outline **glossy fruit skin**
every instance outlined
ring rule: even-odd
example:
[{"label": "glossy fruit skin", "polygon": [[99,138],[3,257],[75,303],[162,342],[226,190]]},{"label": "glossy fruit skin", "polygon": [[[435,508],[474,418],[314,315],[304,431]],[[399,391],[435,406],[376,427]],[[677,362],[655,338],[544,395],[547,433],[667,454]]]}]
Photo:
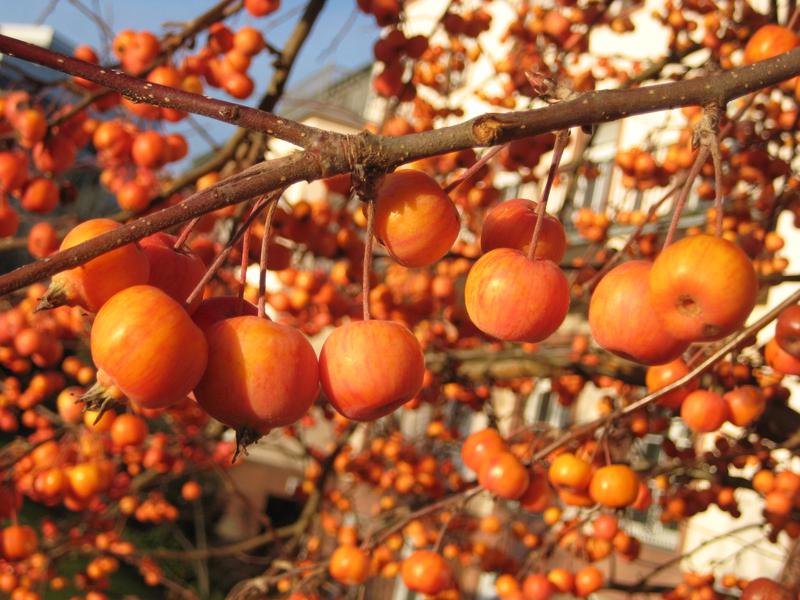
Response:
[{"label": "glossy fruit skin", "polygon": [[458,211],[452,201],[433,178],[420,171],[405,169],[388,174],[379,185],[376,195],[375,216],[375,236],[386,248],[394,260],[406,267],[422,267],[430,265],[439,260],[449,251],[459,234],[460,226]]},{"label": "glossy fruit skin", "polygon": [[11,525],[0,530],[0,547],[3,556],[6,560],[13,561],[23,560],[35,552],[38,546],[38,538],[36,532],[32,527],[25,525]]},{"label": "glossy fruit skin", "polygon": [[779,316],[776,323],[776,333],[775,338],[777,343],[783,351],[800,360],[800,305],[794,305],[783,310]]},{"label": "glossy fruit skin", "polygon": [[107,410],[101,414],[99,411],[91,410],[87,410],[84,411],[82,416],[84,425],[88,430],[97,433],[106,433],[110,431],[113,424],[116,419],[116,414],[114,410]]},{"label": "glossy fruit skin", "polygon": [[614,537],[619,530],[619,524],[617,518],[609,514],[602,514],[594,519],[592,526],[593,535],[598,538],[608,540],[613,540]]},{"label": "glossy fruit skin", "polygon": [[[646,385],[649,392],[654,392],[680,379],[689,373],[688,367],[682,358],[678,358],[668,363],[661,365],[654,365],[647,369],[646,376]],[[698,380],[695,378],[682,386],[664,395],[657,400],[658,404],[665,406],[674,410],[680,407],[687,395],[698,387]]]},{"label": "glossy fruit skin", "polygon": [[681,239],[662,251],[653,264],[650,275],[650,303],[667,331],[676,338],[687,341],[711,341],[719,339],[741,328],[755,304],[758,287],[756,275],[752,262],[740,248],[727,240],[709,235],[701,234]]},{"label": "glossy fruit skin", "polygon": [[43,258],[50,255],[57,250],[59,245],[57,232],[51,224],[43,221],[34,225],[30,230],[28,236],[28,252],[35,258]]},{"label": "glossy fruit skin", "polygon": [[[66,287],[75,289],[70,279],[79,282],[79,289],[75,291],[80,304],[89,310],[95,312],[99,310],[106,301],[118,292],[131,286],[147,283],[151,266],[146,256],[137,243],[122,246],[95,258],[74,269],[55,275],[52,280],[56,286],[61,282]],[[109,219],[93,219],[79,224],[68,233],[62,241],[60,249],[64,250],[118,228],[120,224]]]},{"label": "glossy fruit skin", "polygon": [[[396,322],[380,320],[352,322],[338,327],[327,337],[320,354],[320,377],[323,389],[330,403],[341,414],[356,421],[369,421],[387,415],[414,397],[421,389],[424,373],[424,359],[419,342],[406,327]],[[364,368],[372,363],[379,369]]]},{"label": "glossy fruit skin", "polygon": [[507,447],[505,442],[496,429],[489,428],[477,431],[469,435],[464,442],[461,449],[461,456],[465,465],[473,471],[478,473],[484,462],[490,457],[502,451],[507,451]]},{"label": "glossy fruit skin", "polygon": [[589,494],[594,501],[604,506],[612,508],[620,508],[629,506],[634,503],[639,492],[639,479],[635,472],[626,465],[614,464],[598,468],[592,477],[589,487]]},{"label": "glossy fruit skin", "polygon": [[425,595],[435,595],[454,586],[453,571],[449,564],[439,553],[427,550],[417,550],[403,560],[401,567],[401,576],[405,585],[411,590]]},{"label": "glossy fruit skin", "polygon": [[549,581],[556,587],[559,592],[566,594],[571,593],[574,587],[574,576],[572,572],[564,568],[558,567],[549,571],[547,576]]},{"label": "glossy fruit skin", "polygon": [[555,486],[569,489],[575,491],[585,490],[588,486],[591,480],[591,465],[587,462],[571,453],[564,453],[559,455],[552,461],[548,471],[548,477],[551,484]]},{"label": "glossy fruit skin", "polygon": [[484,333],[505,341],[537,342],[545,339],[557,330],[566,316],[570,303],[568,282],[562,271],[552,261],[541,259],[530,260],[520,251],[507,248],[498,248],[482,256],[472,267],[467,278],[465,290],[465,303],[470,319]]},{"label": "glossy fruit skin", "polygon": [[205,331],[212,325],[222,320],[240,316],[256,316],[258,311],[256,306],[246,300],[240,299],[235,296],[214,296],[201,301],[197,308],[192,314],[192,318],[196,325]]},{"label": "glossy fruit skin", "polygon": [[81,423],[82,417],[82,405],[79,400],[86,390],[83,387],[71,386],[63,389],[57,396],[56,404],[59,415],[66,423],[73,424]]},{"label": "glossy fruit skin", "polygon": [[43,177],[39,177],[31,181],[26,188],[21,200],[21,205],[26,211],[43,214],[51,212],[57,206],[59,198],[59,189],[57,185],[53,180]]},{"label": "glossy fruit skin", "polygon": [[123,183],[116,192],[116,197],[117,203],[121,209],[135,213],[143,211],[148,207],[151,199],[151,194],[148,188],[134,180]]},{"label": "glossy fruit skin", "polygon": [[[527,252],[538,217],[538,203],[529,199],[516,198],[502,202],[491,209],[485,216],[481,232],[481,248],[484,253],[499,247],[513,248],[527,254]],[[567,245],[565,230],[560,221],[555,217],[546,213],[534,257],[550,260],[557,264],[563,259]]]},{"label": "glossy fruit skin", "polygon": [[796,358],[782,349],[774,338],[765,346],[764,353],[767,364],[775,370],[784,374],[791,375],[800,375],[800,359]]},{"label": "glossy fruit skin", "polygon": [[319,369],[315,353],[307,339],[296,329],[254,316],[242,316],[219,321],[206,330],[209,352],[208,367],[194,390],[198,402],[210,415],[234,429],[247,428],[264,433],[273,428],[292,424],[304,416],[317,397],[319,388]]},{"label": "glossy fruit skin", "polygon": [[630,261],[614,268],[603,277],[592,294],[589,310],[589,322],[592,334],[596,342],[605,349],[624,358],[648,365],[667,363],[681,356],[688,346],[688,342],[676,339],[664,327],[649,302],[649,276],[652,265],[646,261]]},{"label": "glossy fruit skin", "polygon": [[265,16],[279,9],[280,5],[280,0],[244,0],[244,7],[252,16],[259,17]]},{"label": "glossy fruit skin", "polygon": [[[206,268],[202,260],[195,254],[189,250],[175,250],[174,245],[177,237],[160,232],[141,239],[140,245],[150,263],[150,272],[148,284],[158,288],[165,292],[178,302],[183,304],[205,274]],[[187,313],[192,314],[202,302],[202,295],[198,294],[194,301],[187,308]]]},{"label": "glossy fruit skin", "polygon": [[689,427],[697,433],[707,433],[718,430],[729,416],[727,404],[719,394],[705,390],[696,390],[688,395],[681,406],[681,416]]},{"label": "glossy fruit skin", "polygon": [[234,48],[248,56],[253,56],[259,53],[265,46],[265,42],[261,33],[258,29],[250,26],[243,26],[236,31],[233,42]]},{"label": "glossy fruit skin", "polygon": [[518,499],[522,508],[530,512],[542,512],[548,508],[552,503],[552,492],[544,473],[534,470],[529,477],[529,484],[525,491]]},{"label": "glossy fruit skin", "polygon": [[724,394],[724,398],[728,406],[729,419],[733,424],[743,427],[748,425],[757,420],[763,413],[766,408],[766,400],[760,388],[750,385],[745,385],[734,389]]},{"label": "glossy fruit skin", "polygon": [[589,565],[578,571],[575,576],[574,584],[576,595],[580,597],[585,597],[593,593],[601,588],[605,582],[605,578],[600,570],[593,565]]},{"label": "glossy fruit skin", "polygon": [[504,451],[489,457],[482,466],[478,478],[479,484],[497,496],[506,499],[518,499],[527,490],[529,483],[529,472],[511,452]]},{"label": "glossy fruit skin", "polygon": [[748,41],[745,47],[744,56],[745,63],[750,64],[768,59],[789,51],[800,45],[800,37],[788,28],[772,24],[768,24],[759,28]]},{"label": "glossy fruit skin", "polygon": [[557,591],[555,587],[545,575],[541,574],[533,574],[527,576],[523,582],[523,595],[526,600],[549,600]]},{"label": "glossy fruit skin", "polygon": [[743,590],[740,596],[741,600],[792,600],[796,598],[796,595],[792,593],[780,584],[770,579],[763,577],[751,580]]},{"label": "glossy fruit skin", "polygon": [[111,439],[115,446],[121,448],[131,446],[138,446],[142,444],[147,437],[148,431],[146,422],[141,417],[134,415],[125,413],[117,416],[111,425],[110,430]]},{"label": "glossy fruit skin", "polygon": [[126,288],[106,302],[96,316],[91,333],[91,351],[94,362],[130,400],[145,408],[156,408],[168,406],[183,399],[196,385],[205,371],[208,356],[206,340],[202,332],[193,322],[182,306],[158,288],[145,285]]},{"label": "glossy fruit skin", "polygon": [[353,546],[342,545],[337,548],[331,556],[329,564],[329,572],[334,579],[342,583],[350,585],[357,585],[363,583],[367,578],[369,574],[369,559],[366,553],[357,547]]}]

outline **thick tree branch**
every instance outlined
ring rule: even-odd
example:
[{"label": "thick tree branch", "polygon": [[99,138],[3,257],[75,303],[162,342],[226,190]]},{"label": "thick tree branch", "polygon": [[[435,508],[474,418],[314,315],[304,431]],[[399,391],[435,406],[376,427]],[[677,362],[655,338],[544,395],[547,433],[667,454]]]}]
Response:
[{"label": "thick tree branch", "polygon": [[455,126],[397,137],[376,136],[367,132],[349,136],[337,136],[324,145],[256,165],[192,196],[180,203],[127,224],[111,232],[0,277],[0,295],[6,294],[65,269],[71,268],[112,249],[220,208],[246,200],[304,180],[313,180],[359,169],[368,172],[386,172],[405,162],[465,148],[493,145],[542,133],[688,105],[702,105],[712,100],[725,102],[800,74],[800,48],[767,61],[700,78],[624,91],[613,90],[587,93],[573,100],[533,110],[499,114],[487,114]]},{"label": "thick tree branch", "polygon": [[416,159],[414,150],[421,150],[427,156],[478,146],[492,146],[520,138],[563,129],[612,121],[636,115],[688,106],[702,106],[715,100],[722,105],[736,98],[791,78],[800,73],[800,47],[770,60],[702,77],[624,90],[607,90],[584,93],[573,99],[542,108],[524,111],[485,114],[461,124],[411,135],[388,138],[384,147],[388,154],[406,156],[403,161]]}]

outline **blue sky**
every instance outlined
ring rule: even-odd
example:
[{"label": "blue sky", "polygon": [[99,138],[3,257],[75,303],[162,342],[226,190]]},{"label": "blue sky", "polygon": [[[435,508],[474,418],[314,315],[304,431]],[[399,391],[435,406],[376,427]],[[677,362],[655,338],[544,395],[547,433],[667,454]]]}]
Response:
[{"label": "blue sky", "polygon": [[[373,18],[356,10],[355,0],[328,0],[326,5],[300,55],[289,83],[301,81],[320,70],[336,66],[355,69],[372,60],[372,45],[380,34]],[[99,7],[104,18],[115,32],[125,29],[149,29],[158,33],[162,31],[161,24],[185,21],[214,5],[217,0],[79,0],[82,5],[94,8]],[[76,44],[87,43],[102,49],[102,37],[98,25],[77,9],[71,0],[58,0],[56,6],[43,22],[53,26],[67,40]],[[244,13],[228,20],[233,29],[246,23],[261,29],[268,41],[280,48],[291,32],[307,0],[283,0],[280,10],[266,18],[255,19]],[[31,23],[36,21],[51,4],[51,0],[0,0],[0,23]],[[264,55],[250,68],[250,74],[256,81],[256,92],[244,103],[254,103],[271,75],[268,57]],[[230,134],[231,127],[200,117],[198,121],[219,143]],[[179,124],[175,129],[185,134],[197,153],[208,148],[186,124]],[[207,93],[219,97],[227,97],[221,90],[209,89]]]}]

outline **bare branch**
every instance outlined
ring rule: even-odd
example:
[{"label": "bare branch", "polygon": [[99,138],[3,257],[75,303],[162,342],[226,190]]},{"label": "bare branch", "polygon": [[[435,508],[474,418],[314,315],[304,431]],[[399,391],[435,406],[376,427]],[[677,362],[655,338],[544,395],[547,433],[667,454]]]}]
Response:
[{"label": "bare branch", "polygon": [[367,132],[349,136],[338,135],[319,147],[258,164],[192,196],[180,203],[139,219],[101,236],[0,277],[0,295],[6,294],[65,269],[81,264],[105,252],[212,211],[304,180],[308,181],[352,171],[357,167],[362,171],[386,172],[406,162],[465,148],[494,145],[547,132],[677,107],[727,101],[800,74],[800,48],[767,61],[695,79],[624,91],[612,90],[587,93],[574,99],[534,110],[497,114],[487,114],[454,126],[397,137],[376,136]]}]

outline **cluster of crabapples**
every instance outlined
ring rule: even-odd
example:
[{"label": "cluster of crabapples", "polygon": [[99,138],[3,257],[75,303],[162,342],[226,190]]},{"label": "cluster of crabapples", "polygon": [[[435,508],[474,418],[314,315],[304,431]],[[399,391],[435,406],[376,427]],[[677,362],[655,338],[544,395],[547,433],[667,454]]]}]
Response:
[{"label": "cluster of crabapples", "polygon": [[[202,89],[201,77],[212,87],[221,88],[235,98],[243,99],[251,95],[254,85],[247,73],[253,58],[265,49],[266,45],[261,33],[254,27],[244,26],[234,32],[223,23],[218,22],[211,25],[207,42],[196,54],[186,56],[180,68],[168,67],[158,67],[149,73],[147,81],[198,92]],[[160,40],[149,31],[124,30],[113,39],[113,50],[123,69],[135,75],[143,75],[152,68],[164,49]],[[173,121],[182,119],[185,115],[178,111],[139,104],[123,99],[123,104],[139,117],[150,119],[165,119]],[[252,17],[264,17],[274,12],[280,8],[280,0],[245,0],[244,7]],[[97,58],[91,49],[82,47],[80,58],[97,64]],[[92,83],[84,82],[91,89],[96,89]]]},{"label": "cluster of crabapples", "polygon": [[[188,115],[182,111],[134,102],[83,78],[72,77],[73,83],[94,99],[90,106],[100,114],[122,105],[125,117],[102,122],[70,104],[52,108],[24,91],[13,92],[0,99],[0,131],[15,138],[19,148],[0,153],[0,237],[13,236],[19,225],[19,216],[7,201],[7,194],[15,195],[24,211],[40,214],[50,213],[59,204],[74,199],[75,191],[68,181],[58,182],[56,178],[74,166],[78,152],[91,142],[97,154],[102,184],[114,194],[121,208],[133,212],[142,212],[160,191],[162,183],[156,173],[160,168],[185,157],[189,148],[183,135],[139,128],[128,119],[179,122]],[[253,92],[253,81],[247,74],[251,61],[266,49],[266,43],[260,31],[251,25],[244,25],[234,32],[221,21],[210,26],[206,44],[194,55],[187,55],[178,67],[162,60],[169,44],[148,31],[122,31],[114,39],[112,48],[123,69],[152,83],[200,94],[203,90],[203,81],[239,99],[247,98]],[[244,7],[254,17],[266,16],[279,8],[279,0],[249,0]],[[76,48],[74,57],[92,64],[99,64],[99,57],[93,48],[83,45]],[[35,168],[37,175],[30,174],[30,165]]]},{"label": "cluster of crabapples", "polygon": [[[345,417],[370,421],[386,415],[416,396],[422,385],[425,368],[420,343],[408,328],[396,322],[380,319],[349,322],[336,328],[325,341],[318,361],[307,340],[296,329],[252,316],[252,306],[234,299],[211,298],[204,300],[192,292],[206,273],[202,261],[187,248],[174,248],[175,238],[162,233],[119,248],[55,276],[41,305],[75,304],[96,313],[91,332],[92,357],[98,369],[98,384],[89,395],[97,401],[126,399],[143,408],[167,407],[193,391],[202,408],[232,428],[255,435],[296,422],[314,402],[320,382],[331,405]],[[565,317],[569,303],[567,280],[553,261],[563,256],[566,244],[563,228],[554,217],[546,217],[534,259],[525,256],[537,218],[536,203],[522,199],[501,204],[486,218],[481,243],[486,253],[470,270],[466,284],[466,307],[474,323],[483,331],[503,340],[538,341],[552,334]],[[375,234],[395,261],[406,267],[426,267],[445,256],[460,233],[459,216],[454,204],[430,175],[410,169],[388,174],[380,184],[375,202]],[[61,245],[62,250],[119,227],[114,221],[98,219],[82,223],[67,234]],[[360,368],[379,355],[385,368],[379,373],[364,375]],[[540,302],[529,303],[531,281],[539,281]],[[504,308],[511,297],[519,299],[520,315],[511,314]],[[417,224],[424,222],[428,225],[422,234]]]},{"label": "cluster of crabapples", "polygon": [[[574,452],[558,452],[550,456],[550,470],[524,467],[521,458],[540,446],[542,439],[527,433],[513,442],[504,440],[495,429],[488,428],[469,435],[461,447],[460,458],[467,468],[478,473],[478,484],[498,498],[518,501],[514,522],[505,528],[500,513],[480,517],[444,510],[437,517],[411,520],[401,531],[368,548],[369,540],[359,545],[355,528],[342,524],[337,512],[346,515],[352,508],[349,500],[336,489],[329,493],[333,507],[321,518],[324,530],[337,538],[338,545],[328,561],[329,573],[343,585],[361,584],[370,576],[393,578],[399,574],[409,589],[449,599],[454,584],[451,561],[466,567],[477,562],[482,570],[500,572],[495,584],[500,599],[546,600],[557,593],[571,593],[584,597],[600,589],[606,582],[601,570],[593,564],[572,570],[557,566],[544,573],[537,568],[521,580],[515,575],[522,566],[498,535],[502,531],[511,532],[515,540],[531,554],[542,548],[550,526],[559,547],[591,562],[602,560],[612,552],[629,561],[638,557],[640,543],[621,529],[617,517],[609,512],[598,513],[589,523],[563,517],[559,503],[582,507],[600,505],[606,512],[627,506],[645,511],[651,501],[648,488],[627,465],[604,465],[598,458],[596,445],[587,444]],[[442,485],[464,491],[467,485],[453,468],[451,459],[420,453],[397,432],[386,440],[378,438],[357,454],[340,454],[333,465],[337,472],[345,472],[384,491],[376,511],[390,511],[395,507],[394,494],[424,493],[433,499],[442,497]],[[440,539],[442,526],[466,533],[445,542],[436,552],[426,549]],[[397,551],[403,547],[403,538],[415,551],[403,560]],[[427,435],[447,439],[448,433],[432,426]],[[524,514],[541,515],[535,525],[525,521]],[[319,465],[306,474],[312,481],[320,472]]]},{"label": "cluster of crabapples", "polygon": [[[43,285],[30,286],[21,302],[0,314],[0,353],[3,367],[10,374],[3,379],[0,395],[0,432],[19,436],[32,446],[27,454],[4,466],[4,483],[0,490],[0,518],[12,522],[0,530],[0,590],[15,598],[40,599],[36,588],[62,589],[71,582],[59,573],[59,566],[47,554],[47,549],[58,544],[92,549],[97,556],[73,577],[72,586],[95,595],[111,586],[109,576],[136,551],[131,542],[122,540],[107,512],[112,509],[140,524],[176,521],[179,507],[153,486],[136,484],[136,478],[148,472],[184,479],[181,493],[184,503],[196,500],[202,491],[198,483],[185,475],[190,468],[229,467],[232,446],[226,442],[196,444],[200,430],[210,421],[208,415],[188,398],[164,410],[142,409],[136,413],[82,410],[79,400],[97,376],[92,364],[73,353],[79,339],[85,336],[90,324],[83,308],[62,306],[49,311],[36,311],[38,299],[46,292]],[[90,530],[75,525],[69,515],[56,520],[44,519],[34,528],[29,521],[16,520],[24,499],[80,517]],[[162,579],[160,567],[146,558],[137,564],[144,580],[150,585],[158,585]],[[151,430],[151,423],[164,411],[175,425],[176,436]]]}]

